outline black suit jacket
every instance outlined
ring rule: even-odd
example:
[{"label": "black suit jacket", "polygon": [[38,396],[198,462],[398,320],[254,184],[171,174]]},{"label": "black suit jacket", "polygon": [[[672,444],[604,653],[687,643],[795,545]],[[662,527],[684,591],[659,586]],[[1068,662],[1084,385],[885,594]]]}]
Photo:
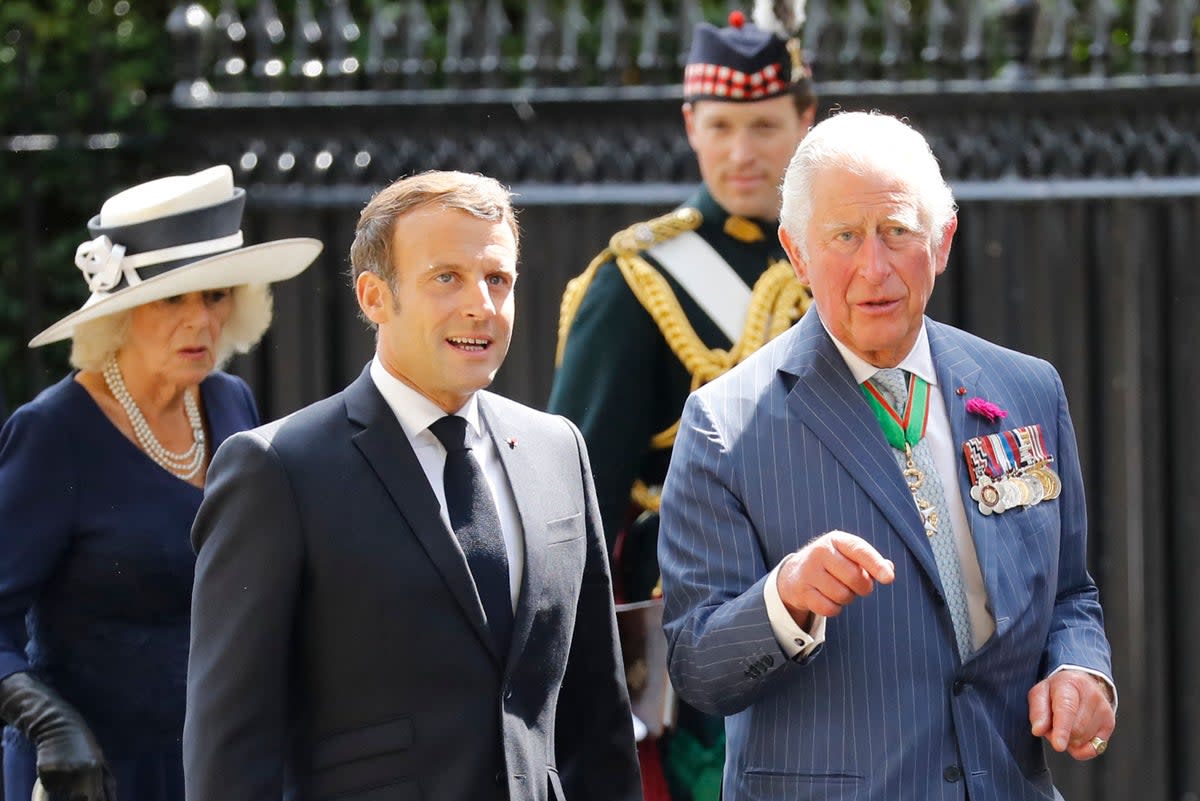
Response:
[{"label": "black suit jacket", "polygon": [[509,655],[502,663],[485,628],[483,611],[462,552],[440,517],[437,499],[398,421],[366,371],[345,391],[269,425],[227,439],[214,457],[193,533],[197,559],[184,750],[188,801],[431,800],[439,801],[635,799],[641,796],[628,702],[617,642],[606,554],[586,451],[572,424],[489,393],[480,393],[480,410],[495,439],[524,527],[526,560]]}]

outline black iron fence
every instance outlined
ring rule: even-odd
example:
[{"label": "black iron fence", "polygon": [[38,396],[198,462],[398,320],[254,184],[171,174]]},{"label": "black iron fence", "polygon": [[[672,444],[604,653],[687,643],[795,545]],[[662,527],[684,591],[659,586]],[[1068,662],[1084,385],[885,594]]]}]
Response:
[{"label": "black iron fence", "polygon": [[[1059,787],[1071,801],[1200,800],[1200,662],[1200,626],[1190,598],[1200,570],[1200,500],[1191,486],[1200,433],[1191,410],[1200,389],[1200,362],[1190,349],[1200,338],[1200,88],[1197,72],[1198,0],[809,1],[804,41],[826,112],[870,107],[906,116],[929,137],[961,203],[961,222],[949,270],[937,286],[933,316],[1055,362],[1064,378],[1078,429],[1089,492],[1093,569],[1102,587],[1121,697],[1119,732],[1105,758],[1083,766],[1055,759]],[[373,191],[399,176],[428,168],[479,170],[509,183],[518,193],[525,240],[514,343],[496,389],[536,406],[544,403],[551,379],[558,306],[563,286],[619,228],[667,209],[687,195],[699,175],[681,129],[676,78],[692,24],[703,15],[719,20],[727,4],[660,0],[456,0],[435,6],[417,2],[232,2],[176,5],[168,24],[178,63],[168,136],[144,150],[144,168],[156,173],[228,162],[249,192],[247,241],[303,234],[322,238],[327,250],[315,268],[277,289],[277,322],[259,350],[234,364],[254,387],[269,418],[335,391],[357,374],[373,348],[348,287],[346,258],[357,212]],[[28,326],[32,333],[56,316],[33,285]],[[30,170],[46,151],[16,153],[10,138],[6,157]]]},{"label": "black iron fence", "polygon": [[[731,8],[749,9],[753,2],[702,0],[452,0],[433,4],[415,0],[293,0],[221,0],[213,18],[200,3],[179,3],[170,16],[181,80],[176,97],[180,103],[207,103],[215,92],[357,90],[655,85],[674,83],[688,51],[696,22],[721,19]],[[1186,74],[1196,73],[1197,0],[809,0],[802,40],[807,59],[820,80],[1000,78]]]},{"label": "black iron fence", "polygon": [[[618,229],[684,199],[699,174],[683,133],[673,86],[631,97],[619,89],[583,96],[562,96],[543,90],[504,97],[459,97],[457,102],[375,103],[369,92],[310,95],[304,104],[269,105],[269,96],[244,96],[236,103],[177,109],[171,154],[184,167],[220,162],[233,164],[240,183],[249,187],[256,236],[320,235],[328,245],[319,269],[280,292],[302,304],[304,327],[287,347],[300,348],[307,358],[288,361],[296,367],[260,366],[274,377],[263,389],[270,413],[285,412],[345,383],[370,347],[345,286],[346,256],[357,212],[374,190],[398,176],[429,168],[475,169],[510,183],[517,192],[526,234],[518,340],[500,380],[502,388],[526,402],[543,403],[552,377],[555,320],[561,288]],[[888,93],[872,85],[821,84],[823,114],[830,108],[874,108],[907,116],[930,140],[967,211],[975,201],[1053,203],[1074,198],[1200,197],[1200,80],[1167,84],[1144,79],[1141,87],[1108,84],[1087,90],[1037,85],[1022,88],[981,82],[931,88],[904,82]]]}]

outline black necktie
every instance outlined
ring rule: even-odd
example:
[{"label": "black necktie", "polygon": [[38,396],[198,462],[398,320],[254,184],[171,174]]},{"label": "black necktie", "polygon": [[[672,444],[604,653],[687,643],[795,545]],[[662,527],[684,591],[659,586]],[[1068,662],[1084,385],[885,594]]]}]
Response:
[{"label": "black necktie", "polygon": [[497,509],[480,465],[471,455],[466,441],[467,421],[459,416],[447,415],[434,422],[429,428],[447,450],[443,479],[448,514],[452,528],[466,557],[492,634],[502,655],[507,653],[511,636],[512,612],[508,566],[504,539]]}]

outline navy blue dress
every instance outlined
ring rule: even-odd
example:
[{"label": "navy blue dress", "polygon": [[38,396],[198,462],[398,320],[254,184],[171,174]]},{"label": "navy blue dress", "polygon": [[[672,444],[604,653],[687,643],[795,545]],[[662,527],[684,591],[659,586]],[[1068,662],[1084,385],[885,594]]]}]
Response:
[{"label": "navy blue dress", "polygon": [[[0,432],[0,679],[18,671],[30,671],[55,688],[78,709],[97,737],[115,776],[119,801],[183,801],[182,740],[194,556],[188,535],[203,492],[159,467],[114,426],[72,374],[15,412]],[[200,386],[212,439],[210,454],[227,436],[260,423],[252,395],[240,378],[213,372]],[[35,775],[35,750],[10,726],[4,730],[4,798],[20,801],[30,798]]]}]

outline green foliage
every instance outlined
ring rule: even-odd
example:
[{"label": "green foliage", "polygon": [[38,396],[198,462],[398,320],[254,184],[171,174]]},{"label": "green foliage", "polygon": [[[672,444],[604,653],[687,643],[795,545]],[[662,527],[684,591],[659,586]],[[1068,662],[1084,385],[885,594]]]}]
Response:
[{"label": "green foliage", "polygon": [[[165,129],[165,117],[157,100],[169,92],[169,49],[162,25],[171,4],[120,0],[5,0],[0,5],[0,221],[0,361],[0,379],[11,408],[26,400],[67,370],[65,343],[30,352],[24,345],[33,334],[81,304],[88,293],[73,262],[75,247],[87,237],[86,222],[112,190],[133,183],[144,170],[144,142]],[[120,144],[94,135],[121,131]]]}]

